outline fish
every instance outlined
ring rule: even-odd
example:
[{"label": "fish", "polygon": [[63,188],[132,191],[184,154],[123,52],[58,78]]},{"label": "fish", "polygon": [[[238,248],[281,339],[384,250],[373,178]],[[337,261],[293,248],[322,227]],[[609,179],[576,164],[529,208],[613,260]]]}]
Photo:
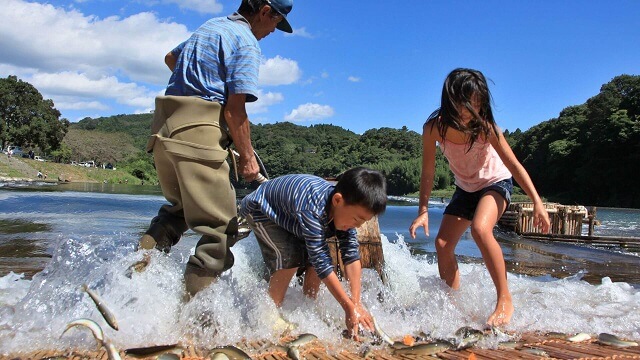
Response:
[{"label": "fish", "polygon": [[575,335],[567,338],[568,341],[573,342],[581,342],[586,341],[591,339],[591,337],[589,334],[585,333],[579,333]]},{"label": "fish", "polygon": [[619,347],[623,347],[638,346],[637,342],[630,341],[626,341],[622,340],[616,336],[611,334],[605,333],[600,333],[598,336],[598,342],[602,344],[614,346]]},{"label": "fish", "polygon": [[287,351],[287,356],[294,360],[300,360],[300,354],[299,347],[297,346],[290,346]]},{"label": "fish", "polygon": [[227,356],[231,360],[251,360],[250,356],[242,350],[234,346],[229,345],[212,349],[207,356],[211,359],[214,356],[218,353],[221,353]]},{"label": "fish", "polygon": [[567,334],[559,332],[555,332],[551,331],[553,332],[548,332],[544,334],[545,337],[549,339],[560,339],[564,340],[567,339]]},{"label": "fish", "polygon": [[212,360],[229,360],[229,357],[224,353],[220,352],[216,352],[209,356],[209,359]]},{"label": "fish", "polygon": [[[456,344],[456,350],[466,349],[472,346],[484,338],[484,334],[482,331],[466,326],[459,328],[455,333],[456,337],[454,344]],[[460,338],[460,340],[457,339]]]},{"label": "fish", "polygon": [[381,329],[376,320],[375,317],[371,316],[371,317],[373,321],[375,333],[380,339],[389,345],[394,345],[394,341]]},{"label": "fish", "polygon": [[136,262],[130,266],[129,267],[125,273],[126,278],[131,278],[133,273],[134,272],[135,272],[139,273],[144,271],[149,264],[150,262],[150,255],[149,253],[145,253],[142,259]]},{"label": "fish", "polygon": [[519,343],[514,341],[505,341],[499,343],[498,346],[499,349],[514,349],[519,346]]},{"label": "fish", "polygon": [[118,330],[118,325],[115,317],[111,311],[107,307],[102,299],[92,290],[85,284],[83,284],[82,288],[90,297],[93,301],[104,318],[111,328]]},{"label": "fish", "polygon": [[308,333],[304,333],[306,334],[302,334],[295,339],[288,343],[287,344],[288,348],[295,347],[299,347],[304,345],[318,338],[316,337],[318,336]]},{"label": "fish", "polygon": [[77,326],[82,326],[86,327],[91,330],[94,337],[98,342],[99,347],[104,341],[104,336],[102,328],[95,322],[93,320],[81,318],[70,322],[66,326],[64,330],[60,336],[61,337],[71,328]]},{"label": "fish", "polygon": [[[179,360],[181,359],[181,355],[176,354],[172,353],[165,353],[160,355],[155,358],[157,360]],[[224,360],[228,359],[225,354],[220,354],[226,358],[226,359],[218,359],[220,360]]]},{"label": "fish", "polygon": [[395,349],[393,352],[394,355],[434,355],[443,352],[452,348],[454,346],[450,343],[445,341],[434,341],[436,342],[418,344],[413,346],[399,349]]},{"label": "fish", "polygon": [[123,360],[120,356],[119,352],[115,347],[109,340],[105,338],[102,344],[105,347],[108,357],[109,360]]},{"label": "fish", "polygon": [[162,345],[145,347],[135,348],[131,348],[124,350],[125,354],[134,357],[139,357],[141,358],[153,356],[158,356],[158,355],[171,353],[173,354],[182,355],[183,349],[176,344],[172,344],[168,345]]},{"label": "fish", "polygon": [[522,349],[521,350],[521,351],[534,355],[542,357],[549,357],[548,353],[545,351],[541,349],[530,347],[526,347]]}]

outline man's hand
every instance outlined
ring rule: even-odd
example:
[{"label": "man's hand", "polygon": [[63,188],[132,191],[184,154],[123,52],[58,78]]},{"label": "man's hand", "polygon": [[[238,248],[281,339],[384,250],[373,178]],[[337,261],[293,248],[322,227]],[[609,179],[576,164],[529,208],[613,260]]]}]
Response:
[{"label": "man's hand", "polygon": [[260,169],[255,156],[254,156],[252,152],[251,156],[240,156],[239,167],[238,171],[240,175],[246,182],[250,182],[256,179],[259,173]]}]

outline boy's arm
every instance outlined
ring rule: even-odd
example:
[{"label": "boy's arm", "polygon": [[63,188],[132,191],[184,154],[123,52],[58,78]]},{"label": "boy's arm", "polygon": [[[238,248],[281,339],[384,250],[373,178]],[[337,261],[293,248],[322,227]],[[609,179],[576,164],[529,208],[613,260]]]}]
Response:
[{"label": "boy's arm", "polygon": [[[354,339],[359,342],[358,332],[359,324],[362,322],[371,332],[373,329],[372,320],[370,316],[362,306],[363,305],[354,303],[344,290],[336,274],[333,272],[322,280],[325,285],[333,296],[341,306],[345,312],[345,323],[349,332]],[[345,271],[347,267],[360,262],[358,261],[345,266]],[[359,285],[359,275],[358,278],[357,276]]]}]

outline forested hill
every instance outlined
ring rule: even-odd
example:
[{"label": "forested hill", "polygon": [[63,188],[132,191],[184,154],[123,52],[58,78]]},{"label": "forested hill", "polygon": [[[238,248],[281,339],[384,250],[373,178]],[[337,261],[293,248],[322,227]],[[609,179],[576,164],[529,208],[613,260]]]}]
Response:
[{"label": "forested hill", "polygon": [[[640,188],[637,184],[640,173],[640,76],[620,75],[601,87],[601,92],[580,105],[570,106],[562,110],[558,117],[543,122],[524,132],[518,129],[505,134],[515,153],[530,174],[540,194],[550,200],[573,204],[640,208]],[[384,171],[388,178],[390,193],[399,195],[418,191],[421,163],[421,135],[404,127],[400,129],[385,128],[372,129],[360,135],[336,126],[328,125],[303,126],[284,122],[273,124],[252,124],[251,128],[254,145],[265,164],[271,176],[293,173],[309,173],[321,176],[333,176],[352,166],[365,165]],[[153,177],[149,156],[141,155],[148,136],[152,114],[122,115],[96,119],[85,119],[70,126],[70,131],[81,129],[93,131],[125,133],[130,136],[138,154],[137,173]],[[434,188],[441,189],[452,186],[453,179],[443,158],[438,156]],[[150,166],[143,168],[145,160]]]}]

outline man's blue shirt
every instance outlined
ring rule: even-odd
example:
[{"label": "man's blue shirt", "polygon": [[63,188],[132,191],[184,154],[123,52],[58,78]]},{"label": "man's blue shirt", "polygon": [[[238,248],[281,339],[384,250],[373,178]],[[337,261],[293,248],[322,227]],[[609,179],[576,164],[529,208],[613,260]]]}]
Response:
[{"label": "man's blue shirt", "polygon": [[177,58],[177,63],[166,90],[165,95],[187,96],[198,96],[204,99],[226,104],[229,94],[247,94],[246,102],[251,102],[257,100],[258,90],[258,78],[261,55],[261,51],[258,42],[245,18],[236,13],[228,17],[222,17],[210,19],[194,32],[190,38],[173,49],[172,54]]}]

